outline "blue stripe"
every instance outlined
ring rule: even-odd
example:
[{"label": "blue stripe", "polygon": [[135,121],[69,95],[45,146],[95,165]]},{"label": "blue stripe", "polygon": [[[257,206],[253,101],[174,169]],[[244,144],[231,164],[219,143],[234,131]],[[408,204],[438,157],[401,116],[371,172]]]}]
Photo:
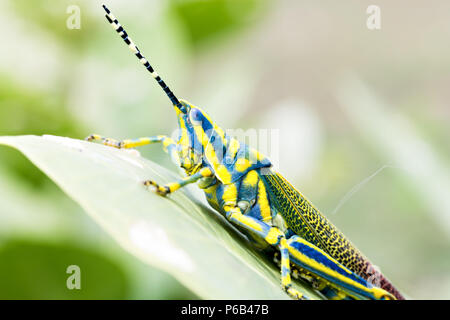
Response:
[{"label": "blue stripe", "polygon": [[[336,285],[348,290],[361,296],[361,297],[365,297],[370,299],[374,299],[374,296],[370,293],[362,290],[358,288],[341,281],[341,280],[335,278],[318,270],[314,269],[310,266],[303,263],[293,257],[291,257],[291,262],[292,262],[300,267],[313,273],[331,282]],[[367,287],[367,284],[363,286]]]},{"label": "blue stripe", "polygon": [[290,243],[290,245],[305,255],[314,260],[346,277],[350,278],[355,281],[367,287],[367,282],[359,276],[353,273],[349,273],[344,270],[341,266],[331,260],[325,255],[319,251],[303,243],[294,241]]}]

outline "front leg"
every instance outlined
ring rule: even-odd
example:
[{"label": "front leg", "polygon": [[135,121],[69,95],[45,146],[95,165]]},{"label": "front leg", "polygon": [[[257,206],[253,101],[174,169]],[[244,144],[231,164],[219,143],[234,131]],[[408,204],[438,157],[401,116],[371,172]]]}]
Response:
[{"label": "front leg", "polygon": [[166,136],[162,135],[147,137],[145,137],[134,139],[117,140],[110,138],[104,137],[96,134],[92,134],[85,139],[87,141],[100,141],[103,145],[109,146],[120,149],[125,148],[123,149],[134,148],[140,146],[161,142],[167,141],[170,143],[168,139],[172,140]]},{"label": "front leg", "polygon": [[176,148],[177,145],[174,140],[164,135],[145,137],[134,139],[116,140],[111,138],[107,138],[96,134],[93,134],[84,139],[87,141],[100,141],[104,145],[113,147],[119,149],[128,149],[151,144],[158,143],[162,143],[164,151],[170,155],[172,162],[178,166],[180,166],[180,160]]}]

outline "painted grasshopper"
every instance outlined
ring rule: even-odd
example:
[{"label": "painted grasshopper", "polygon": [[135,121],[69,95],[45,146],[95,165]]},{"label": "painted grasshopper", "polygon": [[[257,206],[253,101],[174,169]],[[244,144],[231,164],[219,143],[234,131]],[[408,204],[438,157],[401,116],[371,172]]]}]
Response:
[{"label": "painted grasshopper", "polygon": [[[281,283],[283,289],[293,299],[308,299],[292,286],[291,275],[307,281],[327,298],[332,299],[405,299],[381,273],[377,272],[369,260],[298,191],[284,178],[271,168],[271,163],[264,155],[231,137],[212,120],[206,112],[184,100],[178,100],[173,93],[152,67],[108,8],[103,6],[106,12],[106,18],[136,56],[160,85],[172,102],[178,121],[180,132],[177,142],[164,135],[121,141],[102,137],[94,134],[85,139],[90,141],[99,140],[105,145],[117,148],[131,148],[159,142],[170,155],[173,161],[185,171],[186,177],[176,182],[160,185],[148,179],[143,184],[150,187],[158,194],[164,196],[177,190],[188,184],[196,182],[205,193],[207,200],[212,207],[223,215],[243,233],[259,248],[280,257]],[[374,277],[378,279],[378,286],[373,285],[369,279]]]}]

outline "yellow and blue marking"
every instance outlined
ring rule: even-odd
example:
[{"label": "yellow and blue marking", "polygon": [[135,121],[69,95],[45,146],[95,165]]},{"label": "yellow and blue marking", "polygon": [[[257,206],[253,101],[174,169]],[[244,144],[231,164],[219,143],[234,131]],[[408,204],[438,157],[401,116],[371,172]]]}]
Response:
[{"label": "yellow and blue marking", "polygon": [[315,285],[318,290],[330,299],[380,299],[403,298],[387,279],[381,275],[381,288],[374,286],[367,281],[369,277],[368,270],[372,265],[306,198],[277,173],[262,174],[262,169],[271,167],[271,162],[263,155],[230,136],[212,120],[206,112],[184,100],[178,100],[140,51],[110,11],[104,6],[106,17],[112,26],[161,87],[171,101],[177,117],[179,128],[179,134],[176,142],[164,135],[119,141],[96,135],[89,136],[87,140],[92,141],[97,140],[108,146],[119,148],[132,148],[159,142],[177,165],[184,169],[187,176],[173,183],[161,185],[151,180],[144,181],[145,185],[154,188],[155,192],[164,196],[177,190],[188,184],[195,183],[204,190],[208,203],[246,234],[255,245],[264,249],[272,248],[280,253],[281,286],[294,299],[308,298],[293,288],[291,274],[298,275]]}]

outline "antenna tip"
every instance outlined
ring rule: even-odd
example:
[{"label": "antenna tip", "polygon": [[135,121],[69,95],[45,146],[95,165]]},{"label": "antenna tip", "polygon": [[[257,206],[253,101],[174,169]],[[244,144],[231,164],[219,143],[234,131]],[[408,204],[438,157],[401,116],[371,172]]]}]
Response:
[{"label": "antenna tip", "polygon": [[110,15],[110,10],[106,7],[107,6],[103,4],[102,6],[108,15],[109,13]]}]

